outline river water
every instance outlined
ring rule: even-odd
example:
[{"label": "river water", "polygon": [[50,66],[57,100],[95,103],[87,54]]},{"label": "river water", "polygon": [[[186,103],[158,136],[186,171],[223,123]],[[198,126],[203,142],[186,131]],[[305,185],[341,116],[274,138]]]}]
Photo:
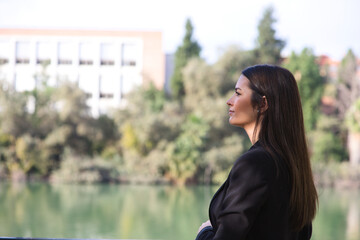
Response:
[{"label": "river water", "polygon": [[[152,239],[177,240],[194,239],[199,225],[208,218],[208,208],[209,202],[217,187],[194,186],[190,187],[119,185],[52,185],[44,183],[18,184],[10,183],[0,183],[0,236],[15,237],[60,238],[93,238],[116,239]],[[343,190],[319,189],[320,208],[313,225],[313,240],[360,240],[360,190]]]}]

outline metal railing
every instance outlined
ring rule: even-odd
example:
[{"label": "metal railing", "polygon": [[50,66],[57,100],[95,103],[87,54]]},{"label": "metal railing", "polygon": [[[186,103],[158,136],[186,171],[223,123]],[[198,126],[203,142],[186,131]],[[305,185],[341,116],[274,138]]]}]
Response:
[{"label": "metal railing", "polygon": [[[83,239],[77,238],[40,238],[22,237],[0,237],[0,240],[146,240],[144,239],[101,239],[87,238]],[[146,239],[149,240],[151,239]]]}]

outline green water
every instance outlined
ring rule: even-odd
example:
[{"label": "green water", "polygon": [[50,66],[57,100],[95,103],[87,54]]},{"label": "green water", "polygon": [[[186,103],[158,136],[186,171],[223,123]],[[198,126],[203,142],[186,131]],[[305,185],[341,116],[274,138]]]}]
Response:
[{"label": "green water", "polygon": [[[0,236],[17,237],[66,238],[95,238],[118,239],[154,239],[175,240],[194,239],[198,226],[207,219],[207,211],[209,202],[217,187],[186,187],[180,188],[169,186],[140,186],[118,185],[51,185],[42,183],[30,184],[16,184],[0,183]],[[360,191],[342,191],[320,190],[320,210],[314,223],[314,232],[312,240],[347,240],[360,239]]]}]

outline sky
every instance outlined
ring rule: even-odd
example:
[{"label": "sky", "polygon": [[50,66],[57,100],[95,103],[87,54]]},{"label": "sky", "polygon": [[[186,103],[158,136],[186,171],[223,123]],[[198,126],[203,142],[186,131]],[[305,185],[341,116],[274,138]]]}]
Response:
[{"label": "sky", "polygon": [[257,34],[257,26],[266,8],[271,5],[274,10],[274,16],[277,21],[274,25],[278,37],[286,41],[286,46],[283,51],[284,57],[294,51],[299,54],[303,48],[308,47],[313,49],[314,53],[318,55],[325,54],[336,60],[340,60],[351,47],[355,54],[360,59],[360,0],[227,0],[0,0],[0,28],[27,28],[68,29],[123,30],[158,31],[163,32],[163,47],[164,53],[174,53],[182,41],[185,31],[185,20],[190,17],[194,27],[194,37],[202,47],[201,56],[210,63],[215,62],[225,49],[230,45],[237,45],[244,49],[254,49]]}]

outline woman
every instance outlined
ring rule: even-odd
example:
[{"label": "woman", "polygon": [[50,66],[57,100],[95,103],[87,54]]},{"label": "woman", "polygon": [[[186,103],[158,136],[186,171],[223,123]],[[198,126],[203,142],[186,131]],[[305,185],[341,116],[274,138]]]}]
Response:
[{"label": "woman", "polygon": [[227,103],[229,107],[229,123],[243,128],[254,145],[236,161],[227,179],[213,197],[209,209],[209,216],[210,220],[202,224],[197,235],[198,240],[212,239],[231,240],[251,239],[262,240],[270,239],[283,240],[290,240],[310,239],[312,231],[311,223],[316,213],[318,198],[312,175],[305,135],[301,103],[296,81],[289,71],[281,67],[268,65],[257,65],[245,69],[236,84],[234,93]]}]

